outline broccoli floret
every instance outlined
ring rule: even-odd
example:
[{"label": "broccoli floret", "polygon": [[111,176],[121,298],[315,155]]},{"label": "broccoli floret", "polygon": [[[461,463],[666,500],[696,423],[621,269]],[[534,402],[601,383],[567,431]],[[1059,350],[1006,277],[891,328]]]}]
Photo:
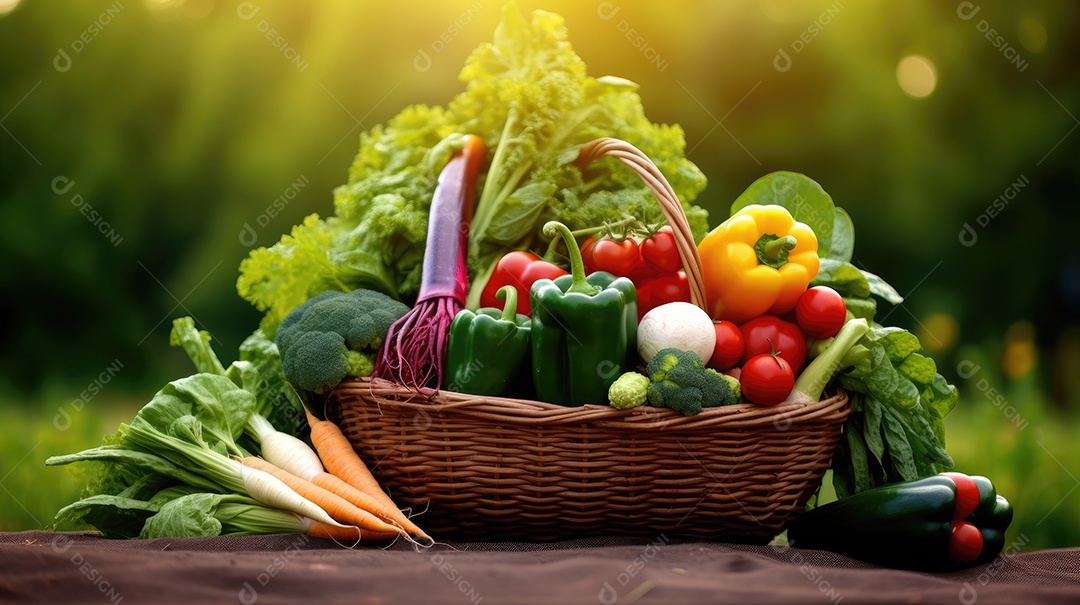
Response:
[{"label": "broccoli floret", "polygon": [[660,350],[648,364],[647,371],[650,382],[647,391],[647,397],[651,406],[671,408],[685,415],[695,415],[701,412],[703,408],[734,404],[738,399],[722,375],[706,367],[700,357],[695,353],[674,348]]},{"label": "broccoli floret", "polygon": [[610,386],[608,395],[611,406],[618,409],[628,409],[644,404],[647,398],[647,390],[650,382],[647,377],[636,372],[627,372],[622,375]]},{"label": "broccoli floret", "polygon": [[739,380],[729,375],[717,372],[709,367],[708,371],[716,373],[727,383],[734,397],[734,402],[739,402],[742,398],[741,384]]},{"label": "broccoli floret", "polygon": [[408,312],[407,306],[382,293],[359,288],[350,292],[326,291],[308,300],[291,311],[281,323],[276,334],[276,343],[281,353],[283,369],[289,382],[304,390],[321,393],[333,388],[347,376],[368,376],[374,371],[374,358],[392,324]]}]

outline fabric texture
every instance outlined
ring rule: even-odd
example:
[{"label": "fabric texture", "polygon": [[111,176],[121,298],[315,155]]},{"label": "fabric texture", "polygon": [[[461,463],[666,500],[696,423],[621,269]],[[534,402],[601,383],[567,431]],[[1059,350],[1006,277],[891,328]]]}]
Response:
[{"label": "fabric texture", "polygon": [[85,534],[37,532],[0,533],[0,601],[83,603],[298,603],[301,599],[365,605],[443,603],[601,604],[802,603],[943,603],[951,604],[1080,603],[1080,549],[1006,553],[990,564],[954,573],[933,574],[877,568],[833,553],[790,548],[669,540],[662,535],[653,539],[599,538],[551,543],[450,543],[419,552],[406,543],[348,549],[328,541],[293,535],[116,541]]}]

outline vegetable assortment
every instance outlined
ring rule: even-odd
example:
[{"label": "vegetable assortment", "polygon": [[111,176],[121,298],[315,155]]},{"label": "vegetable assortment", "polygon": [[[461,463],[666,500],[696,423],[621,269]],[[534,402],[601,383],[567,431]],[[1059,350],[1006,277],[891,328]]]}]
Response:
[{"label": "vegetable assortment", "polygon": [[659,224],[663,216],[645,185],[610,159],[582,170],[574,164],[580,144],[608,135],[630,142],[646,153],[668,178],[684,208],[696,238],[707,231],[707,212],[693,203],[706,186],[705,176],[685,155],[685,141],[681,127],[651,123],[646,117],[636,83],[618,77],[588,77],[584,64],[569,43],[564,20],[557,14],[535,10],[530,23],[512,3],[506,5],[494,40],[479,47],[469,57],[459,75],[466,88],[445,106],[413,105],[360,136],[360,150],[349,171],[348,182],[334,191],[334,214],[326,218],[311,215],[273,246],[257,248],[242,262],[237,287],[240,295],[265,313],[261,326],[269,337],[292,308],[324,290],[375,289],[406,301],[414,300],[420,288],[430,207],[439,174],[465,133],[479,135],[491,150],[473,215],[468,250],[469,308],[477,309],[486,278],[506,252],[532,249],[544,239],[540,230],[548,220],[558,219],[574,231],[624,219],[626,212],[649,224]]},{"label": "vegetable assortment", "polygon": [[[777,172],[761,177],[733,202],[729,217],[709,232],[706,212],[692,204],[705,186],[704,175],[685,157],[682,130],[647,121],[634,83],[615,77],[591,78],[571,48],[560,16],[537,10],[529,24],[510,3],[493,42],[473,51],[460,75],[467,88],[445,107],[412,106],[364,134],[347,183],[334,191],[334,216],[309,216],[274,246],[254,250],[240,265],[237,292],[265,313],[259,328],[240,348],[240,360],[224,368],[191,318],[177,319],[170,340],[191,356],[199,373],[167,384],[136,417],[96,449],[50,459],[49,464],[103,461],[88,497],[60,511],[60,519],[82,520],[108,536],[137,537],[299,532],[348,542],[402,538],[426,547],[433,541],[388,498],[338,427],[318,415],[320,400],[343,380],[374,375],[422,392],[440,388],[483,396],[521,397],[564,406],[609,405],[632,415],[639,406],[665,407],[688,416],[731,405],[801,405],[843,388],[852,408],[833,459],[833,481],[840,501],[809,512],[792,524],[791,540],[895,566],[918,556],[929,567],[972,564],[997,555],[1011,512],[987,479],[943,472],[953,465],[944,448],[944,419],[958,397],[912,333],[874,323],[879,300],[898,305],[903,299],[883,279],[853,265],[854,225],[817,182],[797,173]],[[643,181],[611,159],[580,165],[579,146],[606,135],[638,145],[667,177],[689,222],[669,225]]]},{"label": "vegetable assortment", "polygon": [[431,545],[431,539],[403,515],[376,484],[336,425],[307,416],[317,453],[294,435],[280,432],[266,419],[274,413],[266,406],[284,394],[290,414],[300,414],[301,405],[289,384],[272,376],[283,368],[273,344],[256,348],[267,357],[258,366],[242,359],[224,368],[209,345],[209,334],[197,331],[191,318],[176,319],[170,340],[188,353],[200,373],[168,383],[137,415],[97,448],[46,460],[48,466],[90,461],[102,462],[89,496],[59,511],[58,520],[82,521],[111,537],[184,537],[228,534],[298,532],[349,543],[402,537],[420,545]]}]

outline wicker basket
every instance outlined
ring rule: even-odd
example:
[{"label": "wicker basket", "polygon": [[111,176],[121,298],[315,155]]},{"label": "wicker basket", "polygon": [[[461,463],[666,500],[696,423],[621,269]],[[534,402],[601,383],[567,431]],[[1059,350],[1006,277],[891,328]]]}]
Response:
[{"label": "wicker basket", "polygon": [[[364,379],[343,382],[327,396],[327,416],[338,424],[398,504],[426,512],[418,520],[428,533],[440,539],[549,540],[605,534],[686,536],[752,542],[768,542],[804,505],[828,467],[849,409],[844,392],[818,402],[765,408],[750,403],[710,409],[689,418],[671,410],[644,406],[627,411],[596,405],[571,408],[535,401],[473,396],[445,391],[420,393],[386,381]],[[700,261],[681,205],[662,174],[644,154],[621,140],[601,139],[583,146],[578,162],[582,166],[603,155],[615,156],[639,173],[658,199],[674,232],[691,286],[692,302],[705,309]]]}]

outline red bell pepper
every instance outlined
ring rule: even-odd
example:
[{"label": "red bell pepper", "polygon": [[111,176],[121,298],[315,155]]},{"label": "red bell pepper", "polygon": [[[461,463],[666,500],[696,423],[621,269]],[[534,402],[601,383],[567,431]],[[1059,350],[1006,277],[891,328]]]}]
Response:
[{"label": "red bell pepper", "polygon": [[513,251],[503,256],[498,262],[490,278],[482,291],[480,303],[481,307],[501,307],[496,295],[500,288],[506,285],[514,286],[518,293],[518,313],[531,317],[530,292],[532,284],[541,279],[553,279],[569,273],[559,267],[541,259],[532,253],[521,251]]}]

